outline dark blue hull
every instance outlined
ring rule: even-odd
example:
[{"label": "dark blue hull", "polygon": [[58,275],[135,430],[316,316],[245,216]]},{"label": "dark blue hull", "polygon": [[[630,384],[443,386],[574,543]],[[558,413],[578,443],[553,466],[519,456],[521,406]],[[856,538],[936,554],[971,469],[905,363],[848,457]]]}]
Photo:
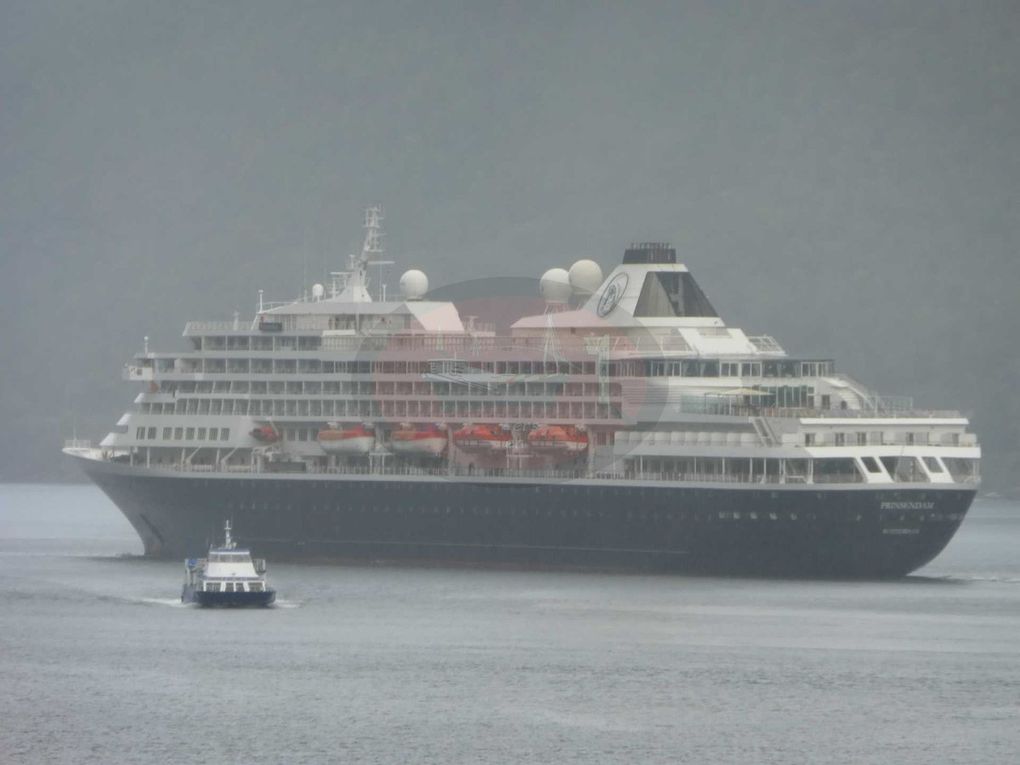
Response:
[{"label": "dark blue hull", "polygon": [[186,587],[181,600],[187,603],[195,603],[204,607],[265,607],[271,605],[275,600],[275,590],[268,590],[261,592],[212,592],[192,590]]},{"label": "dark blue hull", "polygon": [[631,485],[596,481],[544,484],[490,480],[391,480],[362,477],[253,475],[239,476],[168,473],[83,461],[84,468],[132,522],[150,556],[181,558],[210,546],[229,517],[239,541],[258,555],[276,559],[430,562],[477,565],[655,570],[733,575],[878,578],[903,576],[931,561],[953,537],[974,498],[975,489],[927,484],[902,484],[888,487]]}]

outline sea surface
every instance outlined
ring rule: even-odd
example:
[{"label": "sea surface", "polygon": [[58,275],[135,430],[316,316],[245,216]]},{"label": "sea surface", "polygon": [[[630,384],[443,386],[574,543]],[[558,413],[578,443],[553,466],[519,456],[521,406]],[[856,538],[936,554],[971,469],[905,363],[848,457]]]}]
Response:
[{"label": "sea surface", "polygon": [[0,763],[504,763],[967,763],[1020,763],[1020,503],[979,499],[946,552],[915,576],[895,582],[815,582],[625,575],[270,564],[270,579],[281,595],[278,608],[245,611],[203,610],[179,604],[183,564],[142,560],[140,543],[114,506],[94,487],[0,484]]}]

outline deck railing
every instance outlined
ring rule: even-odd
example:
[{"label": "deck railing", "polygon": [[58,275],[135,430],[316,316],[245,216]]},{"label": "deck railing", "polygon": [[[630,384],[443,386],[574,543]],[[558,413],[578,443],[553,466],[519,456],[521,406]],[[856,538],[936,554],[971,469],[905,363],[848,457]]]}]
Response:
[{"label": "deck railing", "polygon": [[[660,471],[608,471],[525,469],[470,469],[462,467],[440,468],[378,465],[374,466],[308,467],[295,473],[301,475],[330,475],[475,479],[538,479],[549,482],[579,480],[647,481],[671,483],[708,483],[753,485],[804,484],[809,483],[806,476],[799,474],[782,476],[777,474],[723,473]],[[214,465],[163,464],[151,467],[185,473],[218,473],[264,475],[271,474],[296,474],[284,469],[273,469],[272,465],[226,465],[217,469]],[[815,474],[813,484],[859,484],[865,482],[865,478],[857,473]],[[898,478],[896,483],[925,483],[924,477]],[[975,476],[961,476],[956,483],[975,484],[980,480]]]}]

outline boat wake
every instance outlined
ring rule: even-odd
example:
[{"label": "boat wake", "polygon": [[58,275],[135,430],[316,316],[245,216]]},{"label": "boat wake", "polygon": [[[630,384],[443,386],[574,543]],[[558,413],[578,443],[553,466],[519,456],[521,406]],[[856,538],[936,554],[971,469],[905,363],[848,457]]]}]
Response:
[{"label": "boat wake", "polygon": [[1014,574],[997,574],[993,573],[985,574],[971,574],[962,573],[958,574],[950,574],[931,576],[931,579],[940,581],[965,583],[974,582],[984,582],[1014,584],[1020,584],[1020,578]]},{"label": "boat wake", "polygon": [[[127,598],[122,600],[139,604],[177,608],[191,608],[196,604],[182,602],[179,597],[175,598],[163,598],[143,597],[141,598]],[[300,608],[303,604],[301,601],[277,600],[267,608],[290,609]]]},{"label": "boat wake", "polygon": [[178,596],[177,598],[138,598],[133,601],[142,604],[164,606],[178,608],[184,608],[189,606],[191,604],[183,603]]}]

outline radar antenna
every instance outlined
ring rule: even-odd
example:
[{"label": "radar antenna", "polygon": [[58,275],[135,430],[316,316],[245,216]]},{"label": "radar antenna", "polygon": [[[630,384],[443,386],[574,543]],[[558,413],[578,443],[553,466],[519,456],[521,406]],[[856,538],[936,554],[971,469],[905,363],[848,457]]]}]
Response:
[{"label": "radar antenna", "polygon": [[349,272],[332,272],[333,281],[332,294],[334,298],[355,302],[373,302],[368,290],[368,266],[373,265],[381,267],[393,262],[379,259],[385,253],[382,241],[381,223],[384,217],[382,207],[376,204],[366,209],[364,226],[365,234],[360,254],[349,255]]}]

